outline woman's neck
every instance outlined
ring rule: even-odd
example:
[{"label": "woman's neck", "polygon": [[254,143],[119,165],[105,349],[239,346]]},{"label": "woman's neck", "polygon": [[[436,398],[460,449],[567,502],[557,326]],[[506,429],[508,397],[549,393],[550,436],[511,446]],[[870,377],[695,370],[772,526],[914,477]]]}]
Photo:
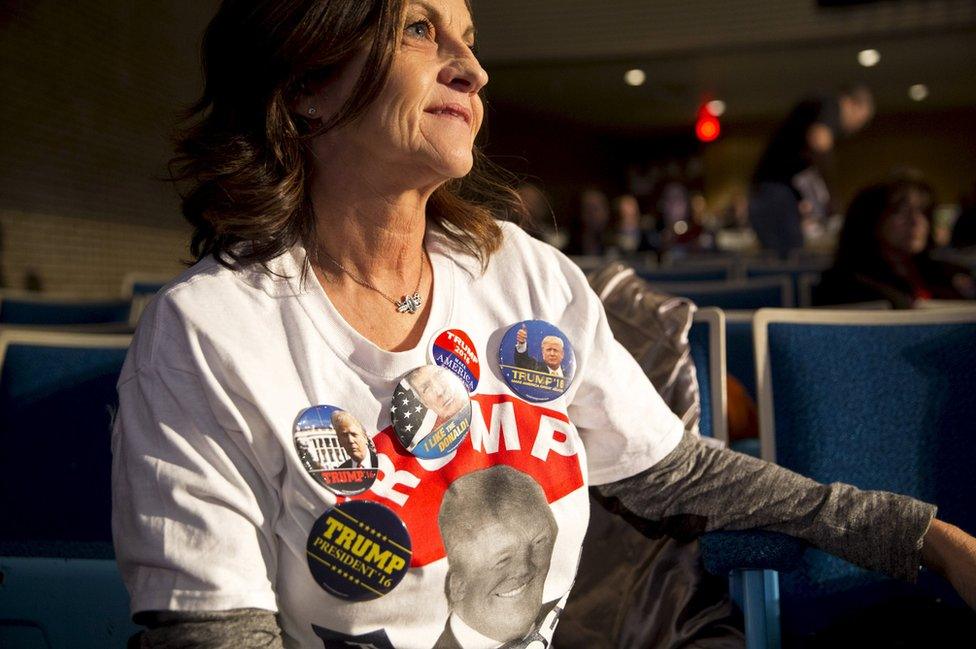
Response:
[{"label": "woman's neck", "polygon": [[369,186],[342,173],[333,177],[317,176],[312,185],[311,197],[316,220],[315,242],[311,247],[312,260],[323,268],[339,265],[348,272],[376,286],[393,285],[416,281],[423,261],[423,243],[426,231],[426,203],[432,191],[389,187]]}]

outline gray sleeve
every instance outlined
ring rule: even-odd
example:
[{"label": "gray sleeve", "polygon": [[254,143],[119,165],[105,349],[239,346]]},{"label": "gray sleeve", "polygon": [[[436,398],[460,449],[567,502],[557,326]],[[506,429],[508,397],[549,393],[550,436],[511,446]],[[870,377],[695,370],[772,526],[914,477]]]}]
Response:
[{"label": "gray sleeve", "polygon": [[283,649],[280,629],[275,614],[269,611],[258,609],[235,609],[228,611],[190,612],[178,611],[156,611],[139,613],[134,618],[135,623],[148,627],[139,635],[139,643],[135,646],[141,649]]},{"label": "gray sleeve", "polygon": [[662,522],[669,533],[680,532],[696,534],[717,529],[737,530],[758,528],[794,536],[860,566],[914,582],[917,576],[923,538],[936,511],[935,507],[906,496],[880,491],[863,491],[843,483],[821,484],[779,466],[728,450],[706,446],[699,438],[686,433],[679,445],[667,456],[648,470],[634,476],[598,488],[605,497],[619,500],[626,509],[643,518]]}]

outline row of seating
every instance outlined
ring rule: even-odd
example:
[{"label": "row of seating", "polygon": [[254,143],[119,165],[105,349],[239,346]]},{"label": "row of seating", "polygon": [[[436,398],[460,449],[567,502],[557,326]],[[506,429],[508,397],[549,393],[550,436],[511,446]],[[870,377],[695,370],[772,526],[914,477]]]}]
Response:
[{"label": "row of seating", "polygon": [[92,331],[107,332],[125,332],[133,329],[143,308],[150,298],[165,285],[169,278],[142,274],[128,274],[123,281],[121,298],[112,299],[91,299],[51,296],[19,291],[0,291],[0,325],[29,326],[66,326],[89,325]]},{"label": "row of seating", "polygon": [[[702,380],[702,398],[711,400],[711,423],[701,431],[721,438],[725,403],[714,383],[724,381],[726,333],[731,325],[751,333],[755,374],[753,386],[759,404],[762,457],[825,483],[841,481],[866,489],[881,489],[905,494],[939,505],[939,517],[970,531],[976,530],[976,482],[970,478],[976,456],[976,309],[961,308],[922,312],[767,310],[740,316],[735,324],[707,309],[698,313],[689,338],[699,377],[712,377],[709,390]],[[748,647],[778,647],[784,634],[792,646],[804,646],[810,639],[887,607],[915,608],[961,624],[973,638],[976,633],[976,617],[940,578],[924,573],[915,589],[778,535],[752,532],[709,534],[702,542],[706,567],[718,575],[733,571],[732,585],[745,611]],[[869,630],[878,638],[925,634],[923,615],[904,620]]]},{"label": "row of seating", "polygon": [[[976,482],[967,479],[976,457],[976,310],[885,312],[760,310],[751,318],[763,456],[821,481],[845,481],[863,488],[899,491],[940,505],[940,516],[966,529],[976,529]],[[129,336],[10,330],[0,329],[0,547],[0,646],[83,647],[121,646],[135,628],[129,620],[127,599],[114,565],[110,531],[110,428],[117,401],[115,386],[129,340]],[[722,575],[734,568],[733,584],[741,590],[750,647],[778,646],[780,609],[786,635],[809,636],[843,613],[852,598],[878,603],[906,593],[890,581],[772,534],[726,533],[708,535],[702,545],[707,568]],[[726,314],[715,307],[698,310],[689,336],[702,396],[702,434],[725,441]],[[924,587],[955,607],[962,604],[935,580]],[[797,568],[780,579],[768,568]]]},{"label": "row of seating", "polygon": [[[766,307],[805,307],[811,304],[812,287],[819,281],[819,267],[809,264],[777,264],[745,267],[741,278],[734,270],[735,266],[725,263],[704,267],[657,269],[638,269],[636,273],[659,290],[689,298],[700,306],[713,306],[728,310],[753,310]],[[62,298],[20,293],[0,294],[0,324],[26,326],[90,325],[104,331],[132,331],[148,299],[165,284],[165,278],[129,275],[124,283],[122,299],[97,300]]]}]

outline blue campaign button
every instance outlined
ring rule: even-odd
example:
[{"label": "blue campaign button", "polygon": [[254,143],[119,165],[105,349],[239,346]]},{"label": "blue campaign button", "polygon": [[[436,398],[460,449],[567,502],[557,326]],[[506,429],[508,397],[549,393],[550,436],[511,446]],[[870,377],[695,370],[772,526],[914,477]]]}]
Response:
[{"label": "blue campaign button", "polygon": [[301,464],[310,477],[319,484],[340,495],[354,495],[369,489],[375,481],[378,471],[378,460],[375,447],[361,422],[348,411],[332,405],[317,405],[301,411],[295,421],[293,433],[293,442]]},{"label": "blue campaign button", "polygon": [[352,601],[368,601],[385,595],[398,585],[408,571],[412,554],[412,544],[406,526],[392,510],[383,505],[368,501],[348,501],[331,508],[315,521],[307,540],[307,562],[313,578],[324,590],[341,599]]},{"label": "blue campaign button", "polygon": [[470,427],[472,407],[469,395],[459,377],[445,368],[435,365],[424,365],[408,372],[395,388],[390,410],[393,429],[403,447],[418,458],[433,459],[444,457],[456,449],[468,434]]},{"label": "blue campaign button", "polygon": [[509,328],[504,335],[499,346],[499,364],[503,379],[514,393],[528,401],[535,402],[550,401],[562,395],[572,383],[576,365],[573,349],[568,339],[556,326],[541,320],[529,320],[517,323]]},{"label": "blue campaign button", "polygon": [[469,393],[473,393],[477,387],[480,377],[480,364],[476,348],[468,334],[461,329],[449,328],[439,332],[432,337],[428,352],[430,361],[434,364],[445,368],[456,374],[461,380]]}]

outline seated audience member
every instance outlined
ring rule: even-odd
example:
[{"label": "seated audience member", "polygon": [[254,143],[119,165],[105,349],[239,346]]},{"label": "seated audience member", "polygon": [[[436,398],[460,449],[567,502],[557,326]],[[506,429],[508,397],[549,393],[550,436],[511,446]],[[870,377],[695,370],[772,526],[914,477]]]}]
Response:
[{"label": "seated audience member", "polygon": [[953,228],[950,247],[963,250],[972,249],[976,252],[976,182],[974,182],[969,191],[960,199],[960,212]]},{"label": "seated audience member", "polygon": [[618,197],[613,201],[614,223],[615,223],[613,236],[610,245],[623,255],[650,250],[650,244],[645,234],[640,207],[637,198],[629,193]]},{"label": "seated audience member", "polygon": [[933,189],[915,172],[904,172],[859,191],[848,208],[833,267],[826,272],[814,296],[816,304],[833,304],[887,300],[896,308],[911,308],[924,300],[976,299],[976,286],[971,275],[963,268],[934,260],[930,255],[933,245],[931,228],[934,197]]},{"label": "seated audience member", "polygon": [[521,224],[522,228],[534,237],[560,249],[565,248],[568,242],[568,235],[559,229],[554,216],[553,210],[545,193],[537,186],[531,183],[523,183],[518,187],[517,192],[523,204],[525,214]]},{"label": "seated audience member", "polygon": [[590,188],[583,191],[580,196],[580,205],[578,218],[571,234],[571,239],[568,253],[576,255],[599,256],[606,252],[606,243],[607,231],[610,220],[610,204],[606,195],[602,190]]}]

